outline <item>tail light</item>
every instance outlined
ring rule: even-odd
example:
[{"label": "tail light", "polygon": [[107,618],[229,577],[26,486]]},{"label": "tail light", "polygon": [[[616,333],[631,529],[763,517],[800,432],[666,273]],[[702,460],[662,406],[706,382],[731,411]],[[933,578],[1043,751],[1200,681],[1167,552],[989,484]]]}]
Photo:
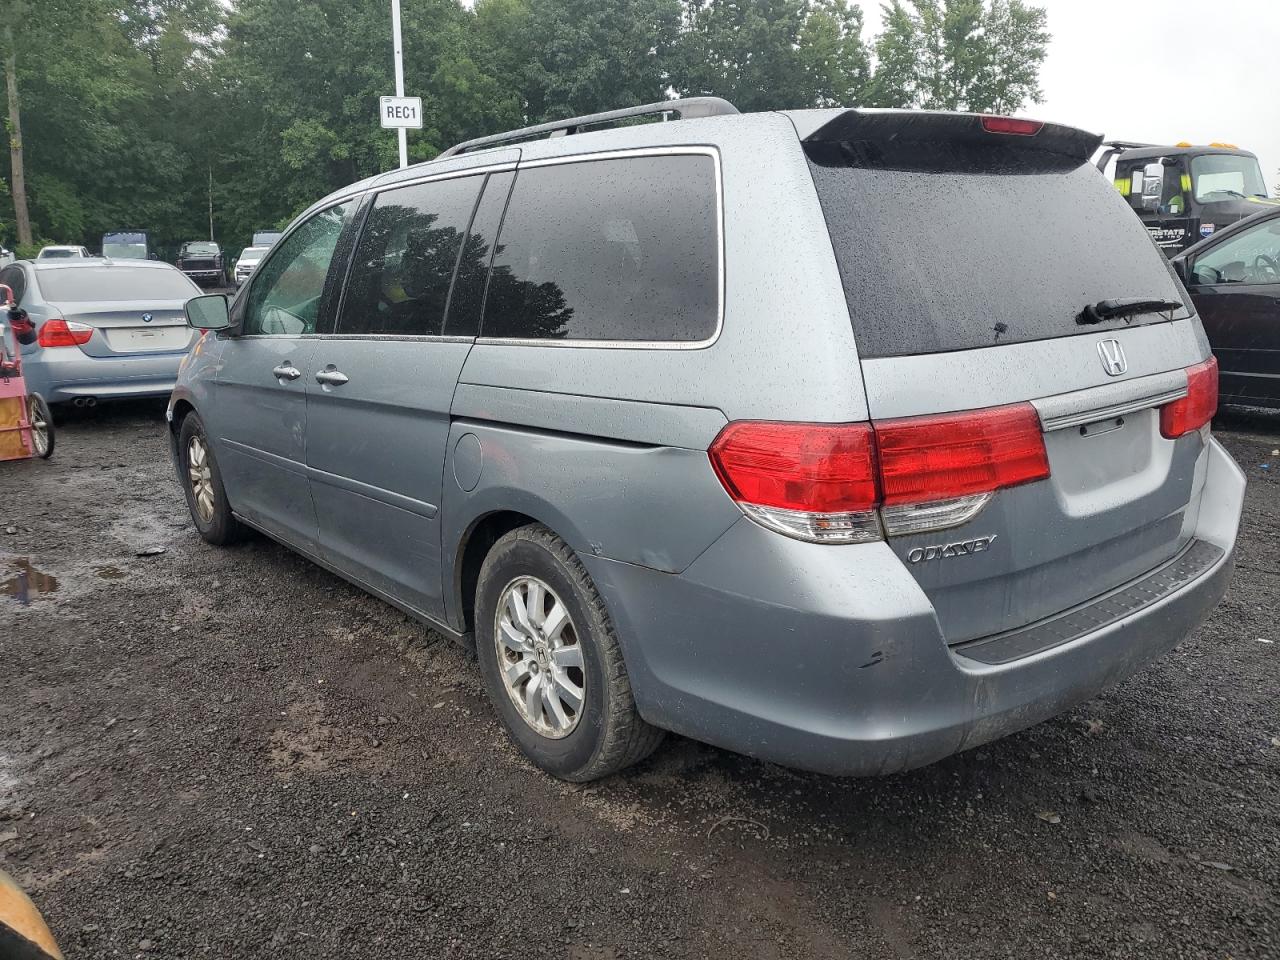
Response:
[{"label": "tail light", "polygon": [[1049,466],[1038,414],[1029,403],[961,413],[883,421],[872,424],[829,425],[740,421],[727,426],[708,449],[712,465],[727,492],[749,516],[771,529],[811,542],[856,543],[890,536],[956,526],[974,516],[996,490],[1048,477]]},{"label": "tail light", "polygon": [[1031,404],[1019,404],[958,413],[881,421],[875,424],[880,457],[880,474],[886,532],[891,535],[959,525],[976,514],[996,490],[1049,477],[1050,470],[1038,413]]},{"label": "tail light", "polygon": [[875,436],[870,424],[841,424],[835,425],[742,421],[726,425],[709,449],[710,462],[725,489],[747,514],[770,529],[811,542],[863,542],[881,539],[876,509],[878,495],[875,465]]},{"label": "tail light", "polygon": [[86,324],[66,321],[60,318],[54,318],[45,321],[40,328],[38,336],[38,344],[42,347],[67,347],[80,346],[88,342],[93,336],[94,328]]},{"label": "tail light", "polygon": [[981,118],[982,129],[988,133],[1023,136],[1033,136],[1039,133],[1044,126],[1043,122],[1039,121],[1001,116],[988,115]]},{"label": "tail light", "polygon": [[1196,430],[1209,423],[1216,412],[1218,404],[1218,365],[1215,357],[1211,356],[1208,360],[1187,368],[1188,391],[1186,396],[1162,407],[1160,411],[1160,427],[1162,436],[1168,439],[1175,439]]}]

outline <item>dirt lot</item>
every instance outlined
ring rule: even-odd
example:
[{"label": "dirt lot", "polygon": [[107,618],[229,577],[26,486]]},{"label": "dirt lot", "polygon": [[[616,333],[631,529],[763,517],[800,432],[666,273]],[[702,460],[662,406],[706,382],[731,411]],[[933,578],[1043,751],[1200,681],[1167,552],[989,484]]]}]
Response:
[{"label": "dirt lot", "polygon": [[[561,957],[596,960],[625,957],[904,958],[1280,957],[1280,455],[1280,415],[1220,417],[1219,433],[1250,476],[1235,584],[1207,625],[1154,668],[1056,721],[912,774],[865,782],[800,775],[674,738],[640,768],[588,788],[562,785],[531,769],[505,741],[465,654],[392,610],[262,538],[221,551],[196,539],[167,461],[161,403],[89,410],[64,422],[52,462],[0,465],[0,861],[42,905],[68,957]],[[30,605],[13,597],[25,568]]]}]

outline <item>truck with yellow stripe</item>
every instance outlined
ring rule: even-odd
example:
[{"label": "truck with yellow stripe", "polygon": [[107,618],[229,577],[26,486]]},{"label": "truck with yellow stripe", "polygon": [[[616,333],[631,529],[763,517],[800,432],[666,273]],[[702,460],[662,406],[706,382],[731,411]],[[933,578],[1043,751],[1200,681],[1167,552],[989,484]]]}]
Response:
[{"label": "truck with yellow stripe", "polygon": [[1109,140],[1096,162],[1103,172],[1114,159],[1114,184],[1145,224],[1154,241],[1170,258],[1225,226],[1280,203],[1269,196],[1257,156],[1232,144],[1217,142],[1199,146],[1184,142],[1168,146]]}]

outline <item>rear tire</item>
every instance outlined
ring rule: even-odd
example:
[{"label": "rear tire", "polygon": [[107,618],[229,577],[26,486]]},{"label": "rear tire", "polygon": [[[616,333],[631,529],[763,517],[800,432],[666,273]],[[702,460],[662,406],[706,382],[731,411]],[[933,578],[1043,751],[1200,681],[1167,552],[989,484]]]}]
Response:
[{"label": "rear tire", "polygon": [[212,446],[209,442],[200,417],[193,411],[184,418],[179,430],[178,447],[179,466],[184,492],[193,521],[200,536],[208,543],[221,546],[235,542],[243,536],[245,528],[236,520],[231,511]]},{"label": "rear tire", "polygon": [[618,640],[606,608],[581,562],[565,542],[540,524],[515,529],[497,541],[485,559],[478,578],[475,609],[476,648],[488,695],[508,732],[523,754],[543,771],[566,781],[584,782],[607,776],[648,757],[659,745],[665,732],[646,723],[637,711]]}]

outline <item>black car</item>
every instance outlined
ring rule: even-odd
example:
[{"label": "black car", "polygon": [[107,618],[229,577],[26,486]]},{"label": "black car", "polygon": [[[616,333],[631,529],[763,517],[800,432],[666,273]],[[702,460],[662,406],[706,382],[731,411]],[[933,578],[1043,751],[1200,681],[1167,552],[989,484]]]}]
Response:
[{"label": "black car", "polygon": [[182,245],[175,265],[185,274],[198,284],[224,286],[228,284],[227,269],[223,252],[218,243],[211,241],[189,241]]},{"label": "black car", "polygon": [[1171,261],[1195,303],[1220,368],[1220,396],[1222,402],[1280,408],[1280,208],[1239,221],[1196,244]]}]

